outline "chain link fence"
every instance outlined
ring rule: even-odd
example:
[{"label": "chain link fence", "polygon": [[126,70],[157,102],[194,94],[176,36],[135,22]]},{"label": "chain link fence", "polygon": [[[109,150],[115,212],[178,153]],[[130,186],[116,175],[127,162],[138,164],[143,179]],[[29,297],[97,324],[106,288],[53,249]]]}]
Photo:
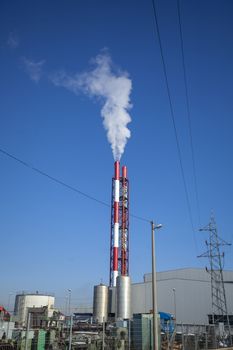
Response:
[{"label": "chain link fence", "polygon": [[[233,327],[229,328],[223,325],[224,324],[212,325],[177,324],[172,331],[164,332],[160,332],[159,346],[161,350],[197,350],[227,348],[232,347],[233,339]],[[98,346],[95,348],[90,346],[91,350],[97,349],[114,350],[153,350],[153,333],[152,324],[148,322],[148,327],[141,328],[133,326],[133,322],[129,322],[126,328],[119,328],[113,331],[106,330],[104,333],[104,348],[102,340],[103,338],[103,332],[98,342]]]}]

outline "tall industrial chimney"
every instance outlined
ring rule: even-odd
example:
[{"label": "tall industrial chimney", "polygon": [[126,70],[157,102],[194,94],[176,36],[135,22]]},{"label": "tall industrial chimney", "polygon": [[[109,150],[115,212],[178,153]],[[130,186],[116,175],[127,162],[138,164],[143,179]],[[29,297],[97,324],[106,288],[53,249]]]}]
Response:
[{"label": "tall industrial chimney", "polygon": [[122,176],[120,176],[120,164],[118,160],[114,164],[114,176],[112,180],[111,222],[110,254],[110,280],[109,285],[114,288],[116,285],[117,276],[128,276],[129,272],[129,187],[128,183],[127,170],[126,166],[122,166]]},{"label": "tall industrial chimney", "polygon": [[114,173],[114,221],[114,225],[113,246],[113,286],[116,286],[116,279],[119,273],[118,268],[118,258],[119,238],[119,209],[120,189],[120,165],[119,161],[116,161],[114,165],[115,172]]}]

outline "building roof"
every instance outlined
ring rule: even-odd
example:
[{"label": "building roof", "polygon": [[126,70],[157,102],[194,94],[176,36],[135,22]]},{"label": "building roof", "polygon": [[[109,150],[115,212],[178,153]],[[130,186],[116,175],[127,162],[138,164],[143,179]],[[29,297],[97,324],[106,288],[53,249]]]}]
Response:
[{"label": "building roof", "polygon": [[[171,270],[167,271],[157,272],[157,281],[174,280],[186,280],[202,282],[210,282],[210,275],[206,270],[205,268],[181,268],[183,269],[179,269]],[[233,271],[227,270],[229,271],[223,271],[223,274],[224,280],[229,282],[232,281],[233,283]],[[151,273],[147,273],[145,274],[144,275],[144,282],[151,282],[152,280],[152,275]]]}]

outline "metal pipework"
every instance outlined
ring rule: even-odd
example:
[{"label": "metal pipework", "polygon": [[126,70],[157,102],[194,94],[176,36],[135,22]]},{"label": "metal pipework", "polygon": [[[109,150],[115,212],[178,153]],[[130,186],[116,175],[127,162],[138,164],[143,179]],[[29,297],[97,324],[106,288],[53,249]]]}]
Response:
[{"label": "metal pipework", "polygon": [[123,165],[122,170],[122,177],[121,181],[122,187],[122,195],[121,214],[121,275],[126,276],[128,275],[128,188],[127,171],[127,167]]}]

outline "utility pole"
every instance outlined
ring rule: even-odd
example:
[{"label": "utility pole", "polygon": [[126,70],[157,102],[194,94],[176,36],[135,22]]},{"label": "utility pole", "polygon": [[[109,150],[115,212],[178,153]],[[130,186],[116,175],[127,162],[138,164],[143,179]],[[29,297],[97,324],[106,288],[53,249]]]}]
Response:
[{"label": "utility pole", "polygon": [[72,346],[72,332],[73,320],[73,316],[71,313],[70,318],[70,325],[69,340],[69,346],[68,350],[71,350]]},{"label": "utility pole", "polygon": [[25,344],[25,350],[28,350],[28,339],[29,335],[30,323],[31,314],[28,310],[27,321],[26,335]]},{"label": "utility pole", "polygon": [[13,294],[11,291],[8,296],[7,310],[10,314],[10,303],[11,297]]},{"label": "utility pole", "polygon": [[128,346],[128,350],[132,349],[131,348],[131,321],[129,318],[128,323],[128,344],[129,342]]},{"label": "utility pole", "polygon": [[152,220],[151,222],[151,233],[152,263],[152,297],[153,317],[153,349],[155,350],[159,350],[158,331],[158,327],[157,316],[158,312],[157,307],[157,289],[156,272],[156,268],[155,249],[155,236],[154,238],[155,233],[155,229],[159,229],[163,226],[161,224],[157,225],[156,226]]},{"label": "utility pole", "polygon": [[171,290],[173,291],[174,303],[174,315],[176,321],[176,289],[174,288]]},{"label": "utility pole", "polygon": [[[223,276],[223,263],[224,253],[220,251],[220,247],[227,245],[229,246],[230,244],[226,242],[218,236],[217,229],[214,217],[212,214],[209,224],[203,228],[200,229],[200,231],[207,231],[209,234],[209,239],[205,241],[207,247],[207,251],[199,256],[197,257],[205,257],[209,259],[210,269],[206,268],[206,271],[210,274],[211,280],[211,289],[212,311],[212,317],[211,324],[218,324],[219,322],[226,323],[229,329],[229,336],[230,334],[230,328],[229,317],[227,309],[226,296],[224,283]],[[232,345],[231,335],[230,337],[230,342]]]},{"label": "utility pole", "polygon": [[103,321],[102,336],[102,350],[106,349],[105,348],[105,319],[103,316]]},{"label": "utility pole", "polygon": [[70,323],[69,339],[69,345],[68,350],[71,350],[72,344],[72,330],[73,316],[71,310],[71,289],[68,289],[69,295],[69,307]]}]

